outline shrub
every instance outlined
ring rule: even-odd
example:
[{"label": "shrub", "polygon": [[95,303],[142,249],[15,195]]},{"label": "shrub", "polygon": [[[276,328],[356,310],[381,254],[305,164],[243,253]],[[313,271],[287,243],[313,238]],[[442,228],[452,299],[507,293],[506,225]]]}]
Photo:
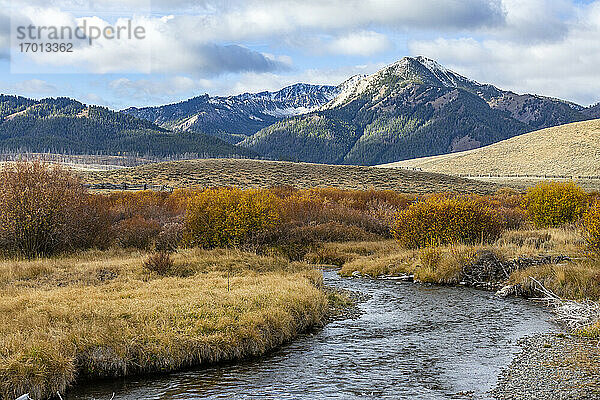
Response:
[{"label": "shrub", "polygon": [[161,225],[156,221],[152,220],[148,220],[140,216],[134,216],[134,217],[119,221],[113,229],[116,244],[122,247],[131,247],[145,250],[149,249],[153,242],[161,231]]},{"label": "shrub", "polygon": [[254,237],[261,232],[274,229],[279,221],[278,204],[278,199],[267,190],[253,189],[245,190],[225,188],[223,189],[207,189],[195,195],[189,201],[185,221],[184,241],[189,246],[196,246],[208,248],[223,246],[236,246],[251,242]]},{"label": "shrub", "polygon": [[174,265],[174,261],[168,253],[164,252],[158,252],[151,255],[144,261],[143,266],[148,271],[156,273],[159,275],[165,275],[169,273],[172,269]]},{"label": "shrub", "polygon": [[156,239],[155,246],[155,251],[170,252],[174,252],[179,246],[183,238],[183,224],[179,222],[172,222],[165,225],[162,230],[158,235]]},{"label": "shrub", "polygon": [[524,196],[512,189],[502,188],[496,192],[494,196],[486,196],[485,199],[500,217],[505,229],[510,229],[515,230],[521,228],[527,219],[527,213],[523,206],[524,200]]},{"label": "shrub", "polygon": [[600,255],[600,202],[596,202],[594,205],[587,210],[583,218],[583,224],[584,236],[588,246],[589,250],[599,255]]},{"label": "shrub", "polygon": [[450,197],[432,196],[413,204],[406,209],[398,213],[392,232],[393,236],[400,244],[410,248],[417,248],[452,243],[472,243],[493,241],[498,238],[502,231],[502,224],[499,218],[487,203],[478,198],[460,197]]},{"label": "shrub", "polygon": [[130,192],[114,192],[107,196],[112,211],[118,219],[126,219],[138,216],[150,220],[159,220],[175,216],[183,211],[178,201],[179,196],[172,196],[168,193],[164,192],[157,192],[149,190],[144,191]]},{"label": "shrub", "polygon": [[540,227],[552,227],[574,222],[581,218],[587,206],[587,195],[583,189],[571,182],[566,183],[560,182],[543,182],[528,190],[525,199],[525,205],[528,216],[534,224]]},{"label": "shrub", "polygon": [[6,254],[24,256],[30,258],[37,256],[51,255],[59,252],[91,246],[100,229],[106,229],[101,215],[94,210],[94,205],[83,186],[69,171],[61,167],[37,162],[18,162],[5,165],[0,172],[0,249]]}]

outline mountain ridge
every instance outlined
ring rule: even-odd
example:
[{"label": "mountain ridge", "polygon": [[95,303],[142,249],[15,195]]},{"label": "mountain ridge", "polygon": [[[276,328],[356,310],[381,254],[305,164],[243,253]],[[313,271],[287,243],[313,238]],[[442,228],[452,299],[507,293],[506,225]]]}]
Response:
[{"label": "mountain ridge", "polygon": [[196,133],[182,132],[177,134],[148,121],[129,115],[109,110],[107,107],[91,106],[66,97],[48,98],[38,100],[2,94],[0,98],[0,148],[6,151],[16,151],[22,149],[35,152],[60,152],[74,154],[93,154],[97,153],[110,154],[141,154],[157,156],[168,156],[189,153],[200,154],[206,156],[256,156],[254,152],[235,147],[216,138]]},{"label": "mountain ridge", "polygon": [[322,159],[335,163],[371,165],[418,157],[468,150],[545,127],[589,119],[583,112],[584,107],[560,100],[537,95],[518,94],[500,89],[490,84],[481,84],[446,68],[433,60],[421,56],[404,58],[365,77],[354,77],[343,83],[336,98],[309,114],[292,117],[265,128],[239,144],[268,157],[313,162]]},{"label": "mountain ridge", "polygon": [[212,97],[207,94],[180,102],[157,107],[129,108],[121,111],[127,114],[152,121],[158,125],[173,130],[189,130],[215,136],[232,143],[237,143],[261,129],[288,117],[306,113],[315,110],[332,99],[336,95],[338,90],[336,86],[298,83],[273,92],[267,91],[255,93],[244,93],[233,96],[216,96]]}]

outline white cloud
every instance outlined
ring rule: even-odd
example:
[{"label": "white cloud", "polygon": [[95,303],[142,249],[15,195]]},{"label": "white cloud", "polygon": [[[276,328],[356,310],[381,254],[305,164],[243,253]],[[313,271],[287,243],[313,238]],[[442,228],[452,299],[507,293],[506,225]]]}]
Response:
[{"label": "white cloud", "polygon": [[249,1],[216,2],[215,13],[201,18],[185,17],[178,18],[182,26],[195,28],[206,35],[232,40],[266,37],[274,35],[314,29],[321,32],[365,28],[376,25],[402,29],[412,28],[444,30],[458,30],[502,24],[504,14],[499,0],[469,0],[455,1],[421,0],[417,2],[410,0],[383,1],[379,0],[286,0]]},{"label": "white cloud", "polygon": [[330,52],[336,54],[368,56],[388,50],[392,47],[392,44],[386,35],[371,31],[362,31],[358,32],[353,32],[347,35],[339,37],[330,42],[327,47]]},{"label": "white cloud", "polygon": [[584,105],[592,104],[600,100],[600,82],[599,78],[600,52],[600,2],[596,2],[574,13],[572,18],[565,23],[568,28],[564,34],[544,41],[527,41],[517,42],[503,40],[501,35],[488,37],[478,40],[471,37],[456,39],[439,38],[431,41],[413,41],[408,45],[412,53],[425,55],[436,59],[461,73],[483,82],[489,82],[513,91],[534,93],[557,97],[577,102]]},{"label": "white cloud", "polygon": [[175,76],[161,79],[147,79],[131,80],[127,78],[120,78],[109,82],[108,87],[119,96],[122,97],[155,101],[159,101],[183,94],[188,94],[203,90],[212,86],[211,81],[202,79],[198,80],[183,76]]},{"label": "white cloud", "polygon": [[38,79],[32,79],[19,82],[12,85],[12,89],[18,93],[23,94],[29,95],[33,94],[38,95],[51,95],[57,93],[57,87],[54,85],[42,80]]},{"label": "white cloud", "polygon": [[[39,62],[63,72],[73,67],[88,72],[152,72],[148,79],[118,81],[111,89],[116,96],[133,96],[141,101],[149,97],[153,101],[207,91],[213,94],[230,94],[248,91],[273,90],[298,81],[335,84],[345,79],[360,68],[352,66],[336,68],[339,59],[324,58],[332,54],[372,57],[395,48],[403,48],[405,43],[392,42],[389,38],[407,37],[410,53],[430,56],[470,77],[520,92],[535,92],[564,98],[587,104],[600,100],[600,84],[597,67],[600,63],[600,0],[587,5],[572,0],[212,0],[152,0],[152,14],[148,13],[150,0],[15,0],[13,10],[19,23],[76,24],[83,14],[102,26],[136,12],[134,23],[144,26],[148,38],[142,41],[98,41],[98,46],[91,48],[78,42],[75,55],[55,54],[37,55],[28,61]],[[8,57],[7,48],[9,44],[8,0],[0,0],[0,60]],[[290,56],[297,49],[308,50],[309,57],[318,56],[319,69],[296,70]]]},{"label": "white cloud", "polygon": [[[13,58],[13,69],[30,72],[90,72],[97,73],[130,72],[187,73],[197,75],[217,75],[222,73],[254,71],[261,72],[289,69],[291,61],[287,56],[266,55],[237,44],[224,44],[216,43],[193,31],[182,29],[172,17],[156,17],[136,16],[130,20],[123,17],[111,22],[96,16],[76,18],[69,13],[55,8],[46,8],[24,7],[12,20],[18,20],[20,26],[43,26],[70,27],[72,31],[85,22],[88,27],[94,26],[102,30],[108,26],[125,27],[130,23],[133,27],[143,27],[142,39],[126,37],[120,40],[110,40],[100,36],[90,46],[87,39],[81,40],[74,38],[62,40],[73,45],[73,52],[40,52],[18,53],[19,57]],[[11,33],[16,36],[17,30]]]},{"label": "white cloud", "polygon": [[568,33],[569,25],[569,21],[573,16],[576,9],[570,1],[566,0],[502,0],[502,7],[505,13],[505,19],[504,24],[493,27],[487,31],[495,34],[499,37],[505,38],[517,42],[547,42],[561,39]]}]

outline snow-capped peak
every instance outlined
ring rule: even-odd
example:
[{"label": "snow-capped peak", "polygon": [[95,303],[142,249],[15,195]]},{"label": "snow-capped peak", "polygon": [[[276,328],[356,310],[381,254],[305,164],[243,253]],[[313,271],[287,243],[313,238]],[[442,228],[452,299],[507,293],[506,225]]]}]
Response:
[{"label": "snow-capped peak", "polygon": [[374,85],[376,86],[384,79],[379,79],[391,75],[396,76],[404,80],[414,80],[433,85],[450,87],[481,86],[480,84],[461,75],[443,66],[434,60],[423,56],[405,57],[400,60],[381,69],[373,74],[367,76],[363,75],[356,75],[339,85],[340,92],[337,97],[323,106],[322,109],[333,108],[348,102],[364,93],[367,89]]}]

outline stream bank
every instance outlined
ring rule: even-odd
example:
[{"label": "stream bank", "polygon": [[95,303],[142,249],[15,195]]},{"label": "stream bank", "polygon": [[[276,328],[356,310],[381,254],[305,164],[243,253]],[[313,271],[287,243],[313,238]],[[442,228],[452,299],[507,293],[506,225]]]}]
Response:
[{"label": "stream bank", "polygon": [[350,318],[335,319],[320,330],[305,334],[267,356],[238,363],[218,365],[159,376],[121,379],[78,387],[67,393],[66,399],[109,399],[114,391],[116,400],[131,400],[143,398],[202,399],[239,399],[262,398],[295,399],[333,398],[356,399],[372,398],[383,399],[412,399],[435,400],[449,398],[491,399],[490,391],[497,385],[496,379],[502,369],[508,366],[519,349],[517,341],[525,336],[556,331],[549,311],[522,298],[499,298],[492,293],[471,288],[421,285],[392,281],[341,278],[335,271],[324,271],[324,283],[335,288],[355,292],[369,297],[357,305],[361,313]]}]

